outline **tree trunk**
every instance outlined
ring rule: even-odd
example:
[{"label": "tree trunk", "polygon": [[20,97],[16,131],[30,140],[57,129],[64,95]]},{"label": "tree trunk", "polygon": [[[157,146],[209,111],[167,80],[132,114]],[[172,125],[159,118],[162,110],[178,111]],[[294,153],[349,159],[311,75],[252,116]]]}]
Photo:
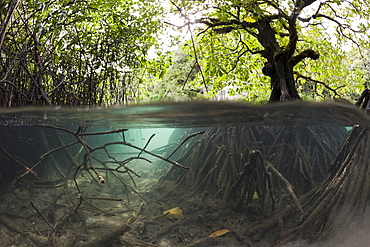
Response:
[{"label": "tree trunk", "polygon": [[304,215],[300,224],[287,234],[283,241],[285,243],[289,242],[293,240],[306,239],[313,241],[324,241],[335,232],[341,232],[336,236],[340,238],[345,238],[350,231],[348,231],[351,225],[360,224],[364,221],[365,212],[368,207],[370,200],[370,155],[369,151],[370,145],[370,128],[355,126],[350,135],[344,143],[340,151],[332,165],[329,173],[328,178],[310,204],[311,206]]},{"label": "tree trunk", "polygon": [[271,67],[270,71],[264,69],[264,73],[271,78],[271,84],[272,90],[269,101],[272,102],[284,101],[295,100],[302,100],[298,93],[296,87],[293,75],[293,66],[291,65],[286,57],[285,52],[283,52],[274,56],[274,61],[272,66],[270,62]]}]

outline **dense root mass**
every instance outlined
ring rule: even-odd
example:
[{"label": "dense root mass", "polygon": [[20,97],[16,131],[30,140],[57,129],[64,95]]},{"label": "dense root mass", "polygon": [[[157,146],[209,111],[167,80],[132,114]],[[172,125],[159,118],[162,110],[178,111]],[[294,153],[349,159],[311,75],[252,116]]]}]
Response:
[{"label": "dense root mass", "polygon": [[[370,132],[369,128],[356,126],[344,143],[339,153],[330,168],[330,173],[326,181],[311,200],[310,205],[302,220],[299,225],[289,232],[283,242],[294,240],[310,238],[315,241],[322,241],[326,239],[339,224],[341,229],[348,229],[354,220],[360,220],[363,216],[368,207],[370,200],[369,190],[370,188],[370,155],[368,151],[370,147]],[[344,234],[349,232],[345,230]]]},{"label": "dense root mass", "polygon": [[[286,187],[286,183],[275,174],[270,180],[271,174],[264,172],[260,172],[263,166],[255,170],[248,166],[250,155],[253,151],[257,151],[263,155],[265,160],[270,163],[269,167],[274,167],[291,185],[297,195],[301,196],[320,184],[327,175],[329,165],[335,157],[341,144],[347,135],[347,129],[340,127],[298,127],[292,126],[286,127],[246,126],[234,127],[219,127],[210,129],[198,140],[194,139],[178,156],[181,162],[190,166],[189,171],[181,171],[173,167],[169,172],[167,178],[176,178],[179,185],[196,190],[201,193],[205,191],[227,201],[231,199],[239,200],[249,194],[248,203],[255,192],[261,197],[269,191],[264,191],[265,183],[270,183],[276,189],[282,189]],[[238,186],[242,192],[234,193]],[[230,194],[235,195],[230,199]]]},{"label": "dense root mass", "polygon": [[[6,209],[6,204],[0,204],[0,228],[7,244],[24,244],[31,246],[202,246],[231,243],[235,246],[263,246],[301,240],[324,241],[334,230],[338,216],[345,212],[347,217],[343,218],[341,223],[345,226],[353,219],[361,217],[366,210],[369,201],[370,171],[369,165],[370,131],[362,127],[354,127],[349,136],[346,128],[321,126],[225,126],[212,128],[188,130],[180,139],[175,134],[172,139],[178,142],[154,151],[146,150],[152,135],[145,146],[140,148],[126,141],[124,135],[125,130],[88,134],[83,128],[73,131],[55,128],[41,131],[43,152],[35,150],[34,166],[24,166],[21,148],[12,154],[7,148],[15,149],[16,145],[10,141],[8,146],[1,146],[0,153],[7,164],[1,167],[1,183],[10,185],[7,201],[13,206]],[[92,147],[86,140],[88,136],[106,135],[111,133],[119,134],[121,139],[113,142],[104,142]],[[135,154],[127,158],[117,157],[112,148],[116,145],[130,148]],[[157,163],[168,170],[145,171],[145,165],[153,165],[144,154],[157,158]],[[162,213],[178,206],[184,213],[176,217],[168,217]],[[48,137],[52,132],[64,133],[52,141]],[[226,234],[215,238],[208,237],[220,230]],[[23,135],[14,131],[8,140]],[[31,146],[28,138],[21,145]],[[140,164],[134,168],[129,165],[133,162]],[[67,162],[68,166],[61,165],[60,161]],[[12,184],[7,176],[14,178]],[[44,177],[45,173],[54,177]],[[159,179],[159,183],[152,182]]]}]

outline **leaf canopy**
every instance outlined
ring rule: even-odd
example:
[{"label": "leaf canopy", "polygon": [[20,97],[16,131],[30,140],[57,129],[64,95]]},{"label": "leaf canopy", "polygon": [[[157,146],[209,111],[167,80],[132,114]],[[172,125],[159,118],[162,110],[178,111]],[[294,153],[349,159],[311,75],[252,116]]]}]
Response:
[{"label": "leaf canopy", "polygon": [[[200,75],[197,79],[196,85],[206,84],[210,91],[210,95],[216,95],[217,91],[226,86],[231,86],[237,92],[246,91],[248,101],[267,101],[270,89],[273,85],[262,73],[265,65],[275,59],[279,52],[286,52],[291,54],[294,68],[294,83],[303,98],[317,100],[335,98],[339,97],[353,99],[354,95],[360,93],[360,89],[365,82],[367,71],[351,66],[353,60],[351,52],[351,45],[359,52],[364,52],[369,46],[368,32],[369,28],[369,5],[361,1],[319,1],[311,0],[289,1],[230,1],[214,0],[205,2],[183,1],[175,1],[174,4],[183,16],[196,15],[196,21],[190,21],[197,34],[195,41],[196,51],[189,49],[190,45],[186,46],[185,50],[194,57],[198,57],[205,80]],[[260,28],[263,20],[268,21],[267,29]],[[314,54],[320,54],[320,59],[312,60]]]}]

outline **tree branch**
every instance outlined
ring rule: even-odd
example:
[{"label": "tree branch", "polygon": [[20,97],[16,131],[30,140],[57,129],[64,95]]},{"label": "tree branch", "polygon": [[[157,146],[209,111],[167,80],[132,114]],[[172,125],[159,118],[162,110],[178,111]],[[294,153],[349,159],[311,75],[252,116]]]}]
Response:
[{"label": "tree branch", "polygon": [[33,101],[31,100],[27,97],[27,95],[20,91],[16,85],[12,82],[8,80],[0,80],[0,83],[4,83],[9,85],[13,87],[19,94],[25,98],[27,102],[31,103]]},{"label": "tree branch", "polygon": [[6,30],[9,24],[10,23],[16,9],[20,0],[12,0],[9,5],[9,8],[6,14],[5,19],[1,26],[0,31],[0,50],[1,50],[6,33]]},{"label": "tree branch", "polygon": [[339,88],[343,87],[344,86],[340,86],[336,89],[334,89],[329,86],[324,82],[316,80],[310,77],[302,75],[296,72],[294,73],[297,75],[297,79],[302,78],[306,80],[308,80],[322,85],[326,88],[331,91],[336,95],[334,96],[340,96],[337,92],[336,90]]},{"label": "tree branch", "polygon": [[306,49],[297,55],[292,57],[290,61],[293,67],[301,61],[305,59],[306,58],[310,58],[314,60],[317,60],[320,56],[321,55],[317,52],[311,49]]}]

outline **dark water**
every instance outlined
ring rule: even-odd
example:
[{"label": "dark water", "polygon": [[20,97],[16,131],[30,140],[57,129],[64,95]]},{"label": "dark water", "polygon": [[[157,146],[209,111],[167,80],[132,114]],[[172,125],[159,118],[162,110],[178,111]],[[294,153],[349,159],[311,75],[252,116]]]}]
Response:
[{"label": "dark water", "polygon": [[[0,223],[7,223],[8,227],[0,226],[6,246],[26,246],[32,241],[14,229],[23,228],[25,232],[34,229],[31,233],[42,237],[50,234],[50,230],[37,212],[30,205],[31,201],[40,212],[51,214],[49,221],[56,225],[68,214],[67,207],[72,208],[76,207],[76,195],[80,194],[95,198],[100,197],[125,198],[120,201],[101,202],[94,204],[114,213],[115,217],[108,218],[90,207],[92,214],[84,213],[86,225],[81,226],[81,235],[86,236],[81,241],[88,241],[89,235],[94,236],[94,231],[107,228],[130,219],[138,206],[131,202],[126,194],[138,196],[127,188],[135,188],[144,194],[149,187],[157,182],[159,177],[164,175],[171,165],[156,156],[143,152],[139,149],[144,149],[162,157],[167,157],[175,148],[187,135],[213,127],[255,127],[271,128],[272,132],[284,126],[302,128],[304,133],[304,127],[335,126],[349,130],[355,125],[369,125],[370,117],[350,104],[328,103],[285,103],[261,105],[253,105],[236,102],[197,102],[195,103],[159,103],[107,108],[31,108],[0,109],[0,191],[5,193],[11,186],[9,203],[0,197]],[[77,134],[81,130],[86,133],[102,133],[98,135],[86,135],[82,138],[91,149],[94,166],[100,170],[109,185],[103,186],[96,182],[93,174],[75,169],[86,161],[86,152],[80,143],[59,150],[59,147],[75,142]],[[185,231],[190,232],[195,236],[193,240],[206,236],[201,234],[203,229],[193,230],[194,226],[181,226]],[[272,143],[265,147],[261,145],[265,140],[255,140],[249,145],[268,149],[273,148]],[[337,150],[346,135],[331,140]],[[164,243],[170,238],[156,239],[158,246],[178,246]],[[152,211],[148,206],[145,218],[160,211]],[[116,133],[103,133],[113,129],[129,129]],[[124,172],[119,170],[122,163],[129,169]],[[202,135],[196,135],[189,143],[199,140]],[[19,225],[12,223],[12,219],[19,219]],[[147,222],[148,232],[155,231],[150,228],[151,224]],[[55,200],[55,192],[63,194]],[[181,156],[174,155],[170,158],[175,160]],[[125,191],[122,196],[122,186],[125,182]],[[108,177],[109,169],[116,169]],[[160,217],[160,213],[156,217],[155,225]],[[212,227],[218,230],[216,221]],[[62,184],[67,193],[62,191]],[[131,178],[135,177],[136,185]],[[20,236],[17,240],[13,235]]]}]

